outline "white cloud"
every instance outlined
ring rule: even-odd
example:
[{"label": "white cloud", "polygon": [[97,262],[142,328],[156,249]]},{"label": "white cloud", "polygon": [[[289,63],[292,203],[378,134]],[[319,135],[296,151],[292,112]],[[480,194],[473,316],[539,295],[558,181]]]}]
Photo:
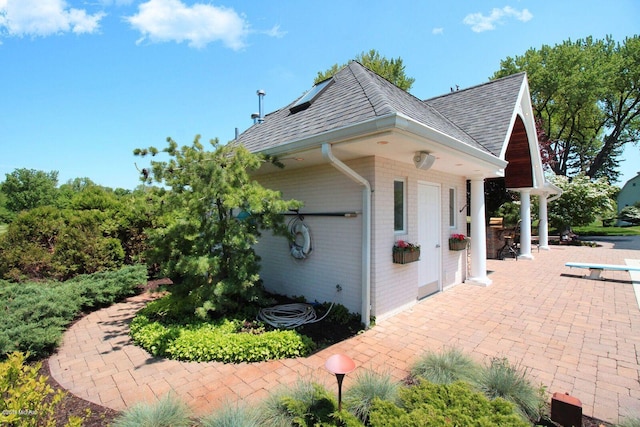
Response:
[{"label": "white cloud", "polygon": [[98,3],[103,6],[107,7],[112,6],[126,6],[132,4],[133,0],[98,0]]},{"label": "white cloud", "polygon": [[197,3],[192,6],[187,6],[179,0],[150,0],[139,5],[138,14],[125,18],[129,23],[142,34],[139,43],[147,39],[153,42],[179,42],[187,41],[190,47],[201,48],[214,41],[221,41],[231,49],[238,50],[244,47],[246,37],[249,32],[249,26],[243,17],[232,9]]},{"label": "white cloud", "polygon": [[96,32],[99,28],[101,19],[106,15],[102,12],[91,15],[86,10],[70,8],[64,0],[0,0],[0,35],[5,34],[11,36],[46,36],[68,32],[73,32],[77,34]]},{"label": "white cloud", "polygon": [[482,32],[490,30],[494,30],[497,23],[503,23],[503,18],[514,18],[522,22],[526,22],[532,19],[533,15],[526,9],[519,11],[509,6],[506,6],[501,9],[495,8],[492,10],[490,15],[486,16],[481,13],[473,13],[466,16],[463,21],[464,24],[471,26],[472,31],[477,32]]},{"label": "white cloud", "polygon": [[442,27],[432,28],[432,34],[436,35],[440,35],[444,33],[444,29]]},{"label": "white cloud", "polygon": [[263,33],[271,37],[281,38],[285,36],[287,33],[286,31],[281,31],[280,29],[280,25],[275,25],[270,29],[271,30],[263,31]]}]

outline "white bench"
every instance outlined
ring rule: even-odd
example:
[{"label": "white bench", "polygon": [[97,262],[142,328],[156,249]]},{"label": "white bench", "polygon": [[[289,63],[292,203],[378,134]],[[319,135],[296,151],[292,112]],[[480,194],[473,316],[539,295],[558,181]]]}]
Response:
[{"label": "white bench", "polygon": [[590,269],[590,273],[588,278],[596,280],[601,279],[600,275],[603,270],[622,271],[640,271],[640,266],[619,265],[611,264],[600,264],[588,263],[572,262],[568,262],[564,265],[573,268],[586,268]]}]

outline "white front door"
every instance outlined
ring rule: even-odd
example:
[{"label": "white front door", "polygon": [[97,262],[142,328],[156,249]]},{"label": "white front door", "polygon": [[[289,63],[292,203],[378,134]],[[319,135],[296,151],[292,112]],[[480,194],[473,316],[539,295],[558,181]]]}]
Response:
[{"label": "white front door", "polygon": [[418,241],[421,247],[421,252],[419,264],[418,282],[418,287],[417,298],[423,298],[440,290],[441,262],[441,216],[440,185],[423,182],[418,182]]}]

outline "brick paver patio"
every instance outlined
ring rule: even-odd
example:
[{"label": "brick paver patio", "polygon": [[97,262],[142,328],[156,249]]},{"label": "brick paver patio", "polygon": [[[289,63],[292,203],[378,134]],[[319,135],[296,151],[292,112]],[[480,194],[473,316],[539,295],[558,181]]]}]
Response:
[{"label": "brick paver patio", "polygon": [[[563,267],[566,261],[640,264],[640,250],[614,249],[614,244],[605,243],[599,248],[553,246],[551,251],[534,252],[534,260],[488,260],[488,267],[493,284],[487,288],[462,284],[426,299],[397,315],[379,322],[369,331],[306,358],[235,365],[179,362],[155,358],[132,344],[128,336],[128,322],[150,297],[141,295],[83,317],[66,332],[58,352],[49,359],[51,375],[64,387],[79,397],[120,411],[140,401],[153,401],[171,390],[190,405],[196,414],[207,414],[232,400],[261,401],[275,388],[308,376],[335,388],[335,379],[324,369],[324,361],[333,353],[345,353],[355,360],[359,369],[368,368],[390,372],[400,380],[408,374],[408,366],[424,351],[456,346],[480,361],[502,356],[527,368],[534,381],[546,385],[548,392],[568,392],[582,401],[584,414],[615,423],[629,416],[640,416],[640,313],[631,276],[626,272],[604,272],[602,281],[583,279],[585,271]],[[349,387],[350,374],[345,380],[345,388]]]}]

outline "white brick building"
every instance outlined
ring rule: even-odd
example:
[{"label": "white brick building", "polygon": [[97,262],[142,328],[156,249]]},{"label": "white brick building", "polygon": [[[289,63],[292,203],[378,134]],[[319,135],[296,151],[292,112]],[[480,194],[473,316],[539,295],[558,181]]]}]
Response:
[{"label": "white brick building", "polygon": [[[268,290],[289,295],[305,296],[308,300],[335,301],[360,314],[367,325],[370,316],[383,317],[414,304],[418,299],[463,282],[490,285],[486,270],[484,179],[504,177],[508,188],[521,192],[523,239],[519,257],[532,260],[530,238],[524,230],[532,226],[528,203],[530,195],[538,195],[544,208],[547,196],[560,191],[544,182],[526,77],[519,74],[422,102],[356,62],[352,62],[327,81],[318,84],[305,95],[288,106],[265,116],[236,139],[250,150],[276,156],[285,166],[284,170],[267,163],[254,177],[266,187],[280,190],[284,196],[305,202],[300,212],[311,236],[311,251],[305,259],[292,258],[287,239],[265,234],[256,249],[262,260],[261,276]],[[420,260],[402,265],[393,262],[392,247],[400,240],[420,245]],[[467,206],[471,212],[471,264],[465,251],[449,250],[448,239],[453,234],[467,234]],[[546,211],[541,212],[540,247],[546,248]],[[471,188],[470,204],[467,200],[467,181]]]}]

